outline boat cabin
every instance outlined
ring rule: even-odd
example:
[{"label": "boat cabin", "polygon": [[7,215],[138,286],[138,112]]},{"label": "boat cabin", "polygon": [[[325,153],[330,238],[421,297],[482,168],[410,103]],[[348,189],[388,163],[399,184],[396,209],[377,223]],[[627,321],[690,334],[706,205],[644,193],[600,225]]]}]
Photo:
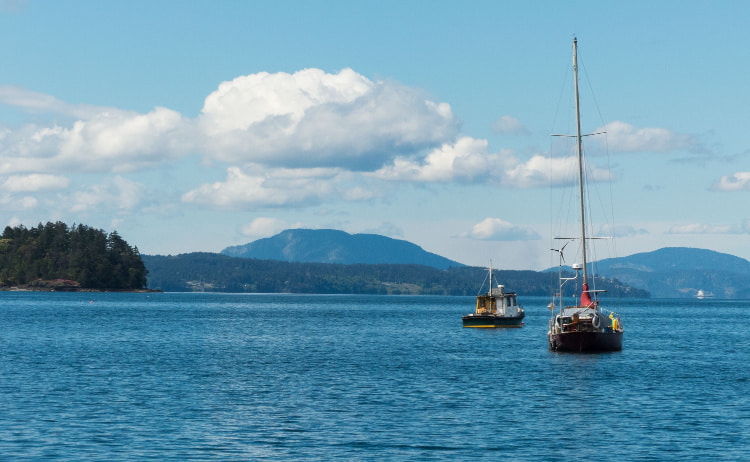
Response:
[{"label": "boat cabin", "polygon": [[504,292],[504,286],[500,285],[496,288],[491,288],[489,293],[477,296],[476,314],[489,314],[512,315],[517,313],[519,309],[516,299],[516,294],[513,292]]}]

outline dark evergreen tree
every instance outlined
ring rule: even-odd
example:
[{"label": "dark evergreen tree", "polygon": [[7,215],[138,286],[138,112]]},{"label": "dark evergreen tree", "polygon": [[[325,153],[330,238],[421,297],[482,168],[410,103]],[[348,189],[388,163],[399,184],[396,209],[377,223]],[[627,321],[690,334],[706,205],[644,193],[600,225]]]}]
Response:
[{"label": "dark evergreen tree", "polygon": [[115,232],[108,235],[103,231],[79,224],[69,228],[65,223],[59,222],[49,223],[28,229],[23,226],[6,227],[0,239],[0,284],[7,285],[27,284],[37,280],[48,281],[58,279],[74,281],[80,284],[82,288],[124,290],[142,289],[146,287],[146,268],[137,249],[132,247]]}]

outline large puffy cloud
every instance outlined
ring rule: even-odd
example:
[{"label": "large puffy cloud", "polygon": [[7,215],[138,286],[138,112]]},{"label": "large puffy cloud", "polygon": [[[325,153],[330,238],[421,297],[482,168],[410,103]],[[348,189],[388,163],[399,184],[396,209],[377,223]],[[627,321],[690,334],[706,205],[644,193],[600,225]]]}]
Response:
[{"label": "large puffy cloud", "polygon": [[372,82],[350,69],[345,69],[334,75],[315,69],[307,69],[294,74],[278,73],[274,74],[262,73],[241,77],[224,83],[206,99],[198,124],[206,135],[206,150],[219,160],[241,164],[250,162],[289,167],[341,166],[355,171],[375,169],[399,154],[410,153],[438,145],[456,135],[457,123],[448,104],[430,101],[420,91],[389,81]]},{"label": "large puffy cloud", "polygon": [[305,115],[306,111],[316,106],[331,104],[345,105],[370,92],[374,86],[372,82],[350,69],[346,69],[337,74],[329,74],[317,69],[307,69],[294,74],[282,73],[273,74],[265,72],[238,77],[231,81],[221,83],[217,90],[212,93],[206,98],[202,112],[202,122],[207,133],[211,135],[219,135],[238,130],[243,131],[249,129],[252,125],[273,117],[286,117],[293,124],[299,123]]},{"label": "large puffy cloud", "polygon": [[[577,161],[575,157],[552,158],[540,155],[533,156],[525,162],[516,157],[511,150],[503,150],[498,153],[489,153],[487,149],[487,141],[464,137],[453,143],[447,143],[435,149],[422,159],[400,157],[372,174],[376,177],[389,180],[422,182],[485,181],[495,181],[505,186],[525,188],[568,185],[576,181]],[[609,170],[590,165],[587,173],[589,181],[604,181],[611,177]]]},{"label": "large puffy cloud", "polygon": [[539,234],[532,230],[520,227],[498,218],[485,218],[482,222],[475,224],[470,232],[461,234],[459,237],[465,237],[478,240],[503,241],[537,240],[541,238]]},{"label": "large puffy cloud", "polygon": [[79,160],[88,159],[89,167],[97,170],[111,168],[112,171],[131,171],[182,153],[185,143],[189,137],[182,117],[177,112],[164,108],[156,108],[147,114],[135,114],[123,111],[102,113],[87,121],[77,121],[71,130],[67,131],[65,139],[61,147],[61,153],[64,159]]},{"label": "large puffy cloud", "polygon": [[0,86],[0,102],[29,112],[62,115],[64,119],[47,126],[28,124],[12,129],[0,129],[0,173],[35,172],[53,172],[72,167],[77,171],[108,172],[131,171],[189,153],[201,153],[209,160],[219,160],[233,165],[262,164],[273,167],[340,167],[351,170],[374,170],[396,156],[431,148],[454,137],[459,125],[448,104],[434,102],[418,90],[390,81],[373,82],[348,68],[334,75],[317,69],[308,69],[294,73],[261,73],[240,77],[222,84],[206,98],[201,114],[195,119],[189,119],[170,109],[158,107],[145,114],[111,108],[68,104],[49,96],[11,86]]},{"label": "large puffy cloud", "polygon": [[607,141],[609,149],[613,152],[659,152],[663,153],[682,150],[693,152],[702,152],[706,149],[695,136],[677,133],[667,129],[655,127],[647,128],[639,128],[621,121],[613,121],[597,131],[603,131],[607,133]]}]

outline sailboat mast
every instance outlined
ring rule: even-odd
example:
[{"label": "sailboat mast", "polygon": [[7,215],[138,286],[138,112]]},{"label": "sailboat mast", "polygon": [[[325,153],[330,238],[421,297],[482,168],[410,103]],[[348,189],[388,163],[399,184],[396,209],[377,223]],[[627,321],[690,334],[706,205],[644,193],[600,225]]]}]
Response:
[{"label": "sailboat mast", "polygon": [[574,74],[575,96],[576,117],[577,129],[577,151],[579,171],[579,186],[580,208],[581,237],[583,264],[583,284],[587,284],[587,266],[586,243],[585,213],[584,202],[584,188],[582,140],[580,118],[579,95],[578,75],[577,54],[577,38],[574,38],[573,46],[574,60]]}]

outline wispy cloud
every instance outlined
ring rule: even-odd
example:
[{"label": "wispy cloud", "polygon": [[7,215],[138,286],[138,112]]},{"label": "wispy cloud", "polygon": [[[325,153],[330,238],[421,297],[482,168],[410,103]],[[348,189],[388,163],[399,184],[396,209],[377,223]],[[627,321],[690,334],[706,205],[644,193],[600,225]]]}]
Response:
[{"label": "wispy cloud", "polygon": [[13,175],[6,178],[1,187],[4,190],[10,192],[33,192],[45,190],[58,190],[67,188],[70,182],[69,178],[60,175],[42,174],[32,174],[28,175]]},{"label": "wispy cloud", "polygon": [[269,237],[287,229],[300,227],[300,223],[293,225],[289,225],[286,221],[269,217],[259,217],[241,227],[241,235],[258,238]]},{"label": "wispy cloud", "polygon": [[701,223],[694,223],[683,225],[677,225],[670,228],[667,232],[669,234],[750,234],[750,220],[740,225],[711,224]]},{"label": "wispy cloud", "polygon": [[378,234],[395,238],[404,238],[404,233],[402,229],[394,224],[389,222],[383,222],[378,226],[373,228],[369,228],[362,231],[362,233],[371,234]]},{"label": "wispy cloud", "polygon": [[494,122],[492,126],[493,132],[500,134],[517,135],[528,134],[529,132],[525,126],[517,119],[508,115],[504,115]]},{"label": "wispy cloud", "polygon": [[335,169],[305,169],[293,170],[278,169],[260,174],[247,174],[238,167],[229,167],[225,181],[203,185],[184,194],[181,199],[185,202],[229,210],[242,209],[270,208],[285,206],[300,206],[320,203],[322,199],[331,195],[336,187],[336,181],[339,171]]},{"label": "wispy cloud", "polygon": [[498,218],[487,218],[477,224],[468,232],[457,235],[460,237],[480,240],[497,241],[513,241],[536,240],[541,238],[539,234],[530,229],[517,226]]},{"label": "wispy cloud", "polygon": [[83,190],[72,193],[64,202],[68,204],[71,211],[79,213],[91,213],[103,208],[113,209],[123,212],[131,211],[137,207],[144,195],[145,188],[142,184],[129,180],[118,175],[111,179]]},{"label": "wispy cloud", "polygon": [[707,150],[696,136],[688,134],[681,134],[664,128],[654,127],[639,128],[621,121],[614,121],[597,130],[607,132],[607,142],[610,151],[623,153],[634,152],[651,152],[664,153],[677,151],[706,152]]},{"label": "wispy cloud", "polygon": [[111,108],[80,104],[76,105],[67,103],[59,100],[53,96],[33,91],[21,86],[13,85],[0,85],[0,104],[4,104],[9,105],[30,113],[49,113],[81,119],[87,119],[95,116],[100,113],[115,110],[115,108]]},{"label": "wispy cloud", "polygon": [[649,234],[648,230],[642,228],[638,228],[628,225],[618,225],[614,226],[607,224],[601,226],[597,232],[597,235],[603,237],[627,237],[647,235]]}]

